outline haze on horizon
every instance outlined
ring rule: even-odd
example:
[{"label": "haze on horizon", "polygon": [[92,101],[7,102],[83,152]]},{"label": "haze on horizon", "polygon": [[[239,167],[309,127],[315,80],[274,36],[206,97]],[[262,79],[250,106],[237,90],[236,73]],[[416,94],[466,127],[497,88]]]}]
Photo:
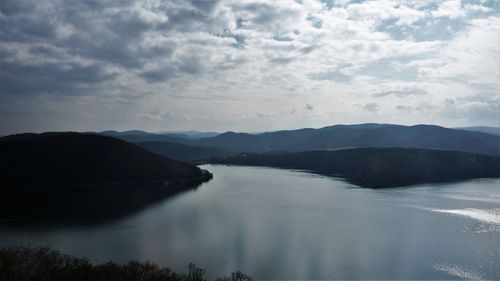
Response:
[{"label": "haze on horizon", "polygon": [[341,0],[265,1],[253,0],[235,1],[138,1],[58,0],[36,1],[3,0],[0,5],[0,134],[48,131],[90,131],[139,129],[149,131],[201,130],[206,131],[264,131],[358,123],[436,124],[450,127],[479,125],[500,126],[500,9],[498,0],[406,0],[358,1]]}]

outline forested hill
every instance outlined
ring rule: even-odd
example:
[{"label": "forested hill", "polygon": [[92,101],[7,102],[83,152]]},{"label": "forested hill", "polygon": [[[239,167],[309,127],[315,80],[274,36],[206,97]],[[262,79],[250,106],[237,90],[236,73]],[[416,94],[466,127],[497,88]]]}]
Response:
[{"label": "forested hill", "polygon": [[452,151],[420,149],[394,148],[366,148],[362,149],[350,149],[331,151],[313,151],[294,153],[268,154],[241,154],[236,156],[211,159],[210,163],[258,166],[265,166],[307,170],[318,173],[335,176],[340,176],[357,185],[364,187],[377,188],[394,187],[426,183],[455,181],[475,178],[500,177],[500,157]]},{"label": "forested hill", "polygon": [[423,125],[407,126],[388,124],[361,124],[357,125],[338,125],[316,129],[305,129],[269,132],[260,134],[250,134],[229,132],[214,137],[201,139],[191,144],[204,146],[219,147],[238,152],[252,152],[287,151],[294,152],[310,150],[379,147],[391,147],[437,149],[496,155],[500,155],[500,136],[480,132],[452,129],[431,125]]},{"label": "forested hill", "polygon": [[169,158],[178,160],[183,161],[191,161],[207,159],[213,157],[223,156],[235,154],[222,148],[210,147],[194,146],[177,143],[173,142],[165,141],[150,141],[148,142],[134,142],[134,144],[139,146],[147,150],[151,151]]},{"label": "forested hill", "polygon": [[119,182],[157,181],[199,178],[203,176],[202,170],[193,165],[169,159],[141,148],[135,145],[114,138],[90,134],[70,133],[45,133],[41,134],[25,134],[9,136],[0,138],[0,168],[3,190],[20,186],[33,186],[57,184],[76,184]]}]

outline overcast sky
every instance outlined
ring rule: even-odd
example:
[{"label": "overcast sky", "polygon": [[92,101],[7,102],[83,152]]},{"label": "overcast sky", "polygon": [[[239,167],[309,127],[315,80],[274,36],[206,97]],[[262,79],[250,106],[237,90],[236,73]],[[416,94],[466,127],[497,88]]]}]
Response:
[{"label": "overcast sky", "polygon": [[433,0],[330,1],[256,1],[252,0],[218,1],[164,1],[42,0],[38,1],[0,0],[0,134],[64,130],[84,131],[141,129],[151,131],[182,130],[227,131],[260,131],[370,122],[409,124],[427,123],[449,126],[487,125],[500,127],[500,5],[498,0],[437,1]]}]

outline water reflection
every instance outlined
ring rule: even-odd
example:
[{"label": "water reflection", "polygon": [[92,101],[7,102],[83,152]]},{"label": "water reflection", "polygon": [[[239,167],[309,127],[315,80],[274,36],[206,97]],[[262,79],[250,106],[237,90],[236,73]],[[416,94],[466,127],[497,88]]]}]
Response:
[{"label": "water reflection", "polygon": [[[457,275],[494,279],[500,277],[500,231],[477,232],[474,225],[491,223],[465,216],[429,210],[459,210],[463,209],[488,210],[500,208],[500,203],[493,200],[500,197],[500,180],[479,180],[436,186],[431,185],[401,189],[381,190],[362,189],[334,179],[300,172],[266,168],[246,167],[206,166],[214,175],[214,179],[194,191],[179,194],[142,211],[104,225],[54,229],[0,227],[0,245],[20,244],[47,245],[71,254],[90,257],[92,261],[101,262],[111,259],[122,262],[132,259],[155,261],[182,272],[190,261],[207,268],[208,277],[217,277],[238,269],[258,279],[450,279],[463,278]],[[464,197],[486,197],[487,200],[463,200],[456,197]]]},{"label": "water reflection", "polygon": [[129,186],[103,189],[96,189],[88,191],[52,193],[41,192],[11,196],[13,199],[1,198],[0,203],[0,224],[21,227],[29,227],[35,225],[45,228],[71,226],[81,226],[107,224],[127,217],[183,192],[196,190],[201,184],[196,182],[189,184],[179,184],[166,186],[160,185]]}]

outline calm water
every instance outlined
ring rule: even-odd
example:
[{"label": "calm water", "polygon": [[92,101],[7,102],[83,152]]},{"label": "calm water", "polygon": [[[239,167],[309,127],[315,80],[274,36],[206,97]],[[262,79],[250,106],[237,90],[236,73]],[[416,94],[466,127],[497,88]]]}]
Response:
[{"label": "calm water", "polygon": [[151,260],[183,273],[190,261],[207,268],[207,277],[218,277],[239,269],[257,279],[472,279],[500,279],[500,180],[483,179],[457,183],[382,190],[361,189],[339,180],[297,171],[263,168],[208,165],[204,167],[214,173],[214,179],[197,189],[163,201],[126,218],[102,225],[62,226],[27,225],[14,227],[0,226],[0,246],[13,245],[49,246],[69,254],[88,257],[95,262],[113,261],[124,262],[130,259]]}]

